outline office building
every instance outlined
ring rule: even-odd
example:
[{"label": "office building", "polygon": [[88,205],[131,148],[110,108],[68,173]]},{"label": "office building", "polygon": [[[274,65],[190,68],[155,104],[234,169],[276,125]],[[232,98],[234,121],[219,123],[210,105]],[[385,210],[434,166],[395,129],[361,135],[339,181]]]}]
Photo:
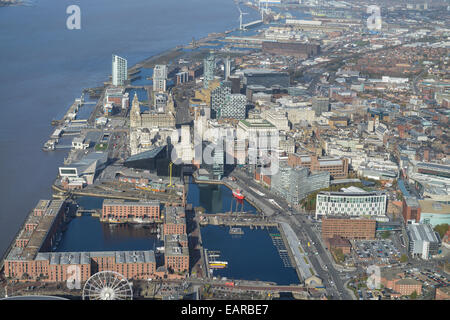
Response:
[{"label": "office building", "polygon": [[236,94],[236,93],[240,93],[241,89],[241,80],[239,76],[229,76],[227,80],[231,81],[232,84],[231,89],[231,93]]},{"label": "office building", "polygon": [[279,165],[279,172],[271,177],[271,190],[283,197],[290,203],[296,205],[310,193],[321,189],[329,187],[330,177],[329,172],[324,172],[310,173],[307,168],[301,167],[292,168],[282,161]]},{"label": "office building", "polygon": [[421,218],[421,208],[418,201],[416,197],[409,197],[407,196],[403,198],[402,213],[405,223],[410,222],[419,222]]},{"label": "office building", "polygon": [[112,55],[112,84],[115,86],[122,86],[124,85],[126,80],[127,80],[127,60],[116,55]]},{"label": "office building", "polygon": [[316,204],[316,218],[322,216],[358,217],[356,216],[374,218],[379,221],[386,221],[387,195],[382,192],[366,192],[358,188],[350,187],[343,192],[331,192],[325,191],[317,193]]},{"label": "office building", "polygon": [[300,166],[306,167],[312,171],[324,171],[329,172],[331,176],[335,179],[342,179],[347,177],[348,173],[349,160],[346,158],[341,159],[336,157],[332,157],[320,158],[316,155],[300,154],[294,153],[296,154],[289,154],[288,159],[288,164],[293,167]]},{"label": "office building", "polygon": [[375,239],[376,227],[376,221],[369,219],[360,219],[338,218],[323,218],[322,221],[322,227],[321,227],[323,239],[331,238],[335,236],[341,237],[347,239],[355,239],[362,240],[360,239],[368,240]]},{"label": "office building", "polygon": [[312,109],[315,111],[315,115],[318,116],[325,112],[329,112],[330,110],[330,103],[329,98],[325,97],[313,97],[312,100]]}]

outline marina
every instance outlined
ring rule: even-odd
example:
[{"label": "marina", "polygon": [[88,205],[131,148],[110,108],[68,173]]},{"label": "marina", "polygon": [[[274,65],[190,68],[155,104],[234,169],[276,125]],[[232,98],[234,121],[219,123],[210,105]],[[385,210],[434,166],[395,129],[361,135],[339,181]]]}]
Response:
[{"label": "marina", "polygon": [[285,264],[271,238],[269,230],[263,229],[251,229],[247,227],[243,228],[244,233],[238,237],[231,235],[228,228],[220,226],[206,226],[201,228],[202,238],[203,243],[206,248],[214,248],[215,254],[220,254],[217,256],[213,256],[215,260],[211,261],[227,261],[226,268],[213,268],[211,277],[225,277],[228,279],[237,279],[256,280],[274,282],[280,285],[298,284],[299,280],[295,269]]}]

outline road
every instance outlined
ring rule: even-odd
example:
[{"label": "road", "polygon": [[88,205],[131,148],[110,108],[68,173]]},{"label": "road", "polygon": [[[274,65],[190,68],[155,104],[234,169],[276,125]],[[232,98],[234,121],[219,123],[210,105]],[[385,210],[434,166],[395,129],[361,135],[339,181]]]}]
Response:
[{"label": "road", "polygon": [[[325,287],[332,299],[337,299],[352,300],[352,297],[345,287],[341,274],[335,269],[326,251],[317,235],[312,229],[310,223],[307,218],[306,214],[291,209],[281,210],[265,199],[273,198],[282,208],[289,208],[290,206],[284,199],[274,194],[257,183],[244,172],[236,168],[232,174],[240,180],[244,182],[246,186],[254,188],[266,194],[266,197],[260,197],[261,201],[264,201],[267,206],[274,208],[278,214],[276,214],[278,219],[288,222],[296,234],[300,241],[304,244],[311,262],[318,275],[323,281]],[[319,262],[319,258],[327,268],[325,270],[322,266]],[[313,245],[309,247],[306,245],[309,241]],[[291,215],[292,211],[296,215]]]}]

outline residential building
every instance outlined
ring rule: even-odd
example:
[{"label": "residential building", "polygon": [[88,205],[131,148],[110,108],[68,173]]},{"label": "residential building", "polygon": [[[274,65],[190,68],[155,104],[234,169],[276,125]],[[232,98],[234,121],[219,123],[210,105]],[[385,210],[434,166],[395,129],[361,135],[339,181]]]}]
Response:
[{"label": "residential building", "polygon": [[167,88],[168,69],[166,65],[155,65],[153,72],[153,91],[156,92],[165,92]]},{"label": "residential building", "polygon": [[112,84],[115,86],[122,86],[124,85],[126,80],[127,80],[127,60],[123,58],[113,54],[112,59]]}]

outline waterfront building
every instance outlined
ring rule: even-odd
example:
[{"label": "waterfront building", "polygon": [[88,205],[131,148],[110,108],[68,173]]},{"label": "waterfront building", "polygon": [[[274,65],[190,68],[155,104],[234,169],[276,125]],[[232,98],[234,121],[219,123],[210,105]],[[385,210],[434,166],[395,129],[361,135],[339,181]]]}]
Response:
[{"label": "waterfront building", "polygon": [[282,161],[279,165],[279,172],[271,177],[271,190],[283,197],[290,203],[296,205],[310,193],[321,189],[329,187],[330,177],[329,172],[324,172],[310,173],[308,169],[304,167],[298,167],[292,168]]},{"label": "waterfront building", "polygon": [[136,219],[137,218],[143,219],[160,220],[160,203],[158,200],[140,201],[134,202],[117,200],[105,199],[103,203],[102,210],[102,220],[107,220]]},{"label": "waterfront building", "polygon": [[164,243],[167,244],[174,246],[188,247],[188,239],[187,234],[169,234],[164,236]]},{"label": "waterfront building", "polygon": [[210,52],[208,56],[204,59],[204,72],[203,87],[206,89],[210,88],[209,87],[209,82],[213,80],[214,80],[214,74],[216,62],[215,63],[215,58],[213,52]]},{"label": "waterfront building", "polygon": [[162,110],[152,110],[141,112],[139,100],[136,93],[135,94],[132,102],[132,106],[130,112],[130,129],[143,128],[149,128],[147,129],[155,128],[175,128],[174,102],[171,94],[167,95],[167,102],[165,102],[166,107]]},{"label": "waterfront building", "polygon": [[410,254],[415,257],[420,257],[425,260],[428,260],[432,255],[436,255],[438,252],[440,244],[440,241],[437,234],[430,225],[426,224],[418,224],[415,223],[407,225],[407,232],[409,239],[409,246]]},{"label": "waterfront building", "polygon": [[121,273],[128,279],[146,279],[154,274],[156,270],[156,261],[153,251],[140,251],[76,252],[49,252],[55,249],[57,235],[65,218],[65,212],[66,206],[64,200],[40,200],[36,206],[30,213],[23,227],[20,231],[11,249],[5,259],[4,268],[5,275],[8,279],[53,282],[62,282],[72,278],[75,270],[80,276],[81,282],[85,282],[92,274],[101,271],[115,271]]},{"label": "waterfront building", "polygon": [[81,181],[86,184],[90,185],[94,182],[94,178],[97,172],[98,172],[104,168],[106,164],[108,154],[104,152],[90,152],[79,160],[73,163],[69,164],[59,167],[59,176],[63,179],[67,179],[69,183],[73,181]]},{"label": "waterfront building", "polygon": [[105,90],[105,94],[104,105],[109,104],[124,109],[128,109],[129,105],[129,93],[124,90],[123,88],[119,87],[110,87]]},{"label": "waterfront building", "polygon": [[156,92],[165,92],[167,88],[168,69],[166,65],[155,65],[153,72],[153,91]]},{"label": "waterfront building", "polygon": [[312,100],[312,108],[315,112],[315,115],[318,116],[325,112],[329,112],[330,110],[330,102],[329,98],[325,97],[313,97]]},{"label": "waterfront building", "polygon": [[331,176],[335,179],[342,179],[347,177],[348,173],[349,160],[346,158],[328,157],[324,158],[320,158],[316,155],[300,154],[294,153],[296,154],[289,154],[288,159],[288,164],[293,167],[300,166],[306,167],[312,171],[324,171],[329,172]]},{"label": "waterfront building", "polygon": [[153,276],[156,270],[156,261],[154,251],[149,251],[111,251],[89,252],[38,252],[35,259],[20,261],[9,261],[5,264],[7,276],[14,279],[22,279],[34,280],[38,279],[45,282],[65,282],[73,277],[75,271],[80,277],[81,284],[87,281],[91,275],[103,271],[114,271],[119,273],[128,279],[146,279]]},{"label": "waterfront building", "polygon": [[377,191],[373,192],[366,192],[358,188],[346,188],[344,192],[331,192],[325,191],[317,193],[316,202],[316,219],[320,216],[330,216],[353,217],[357,217],[357,216],[374,218],[379,221],[383,221],[387,220],[386,214],[387,202],[387,197],[385,193]]},{"label": "waterfront building", "polygon": [[181,235],[186,234],[186,222],[185,211],[184,207],[173,206],[165,207],[164,222],[163,229],[164,235]]},{"label": "waterfront building", "polygon": [[113,54],[112,59],[112,84],[115,86],[122,86],[124,85],[126,80],[127,80],[127,60],[123,58]]},{"label": "waterfront building", "polygon": [[179,245],[175,245],[169,242],[170,243],[165,243],[164,250],[164,259],[166,268],[170,272],[184,272],[189,271],[189,250],[187,247],[183,247]]}]

